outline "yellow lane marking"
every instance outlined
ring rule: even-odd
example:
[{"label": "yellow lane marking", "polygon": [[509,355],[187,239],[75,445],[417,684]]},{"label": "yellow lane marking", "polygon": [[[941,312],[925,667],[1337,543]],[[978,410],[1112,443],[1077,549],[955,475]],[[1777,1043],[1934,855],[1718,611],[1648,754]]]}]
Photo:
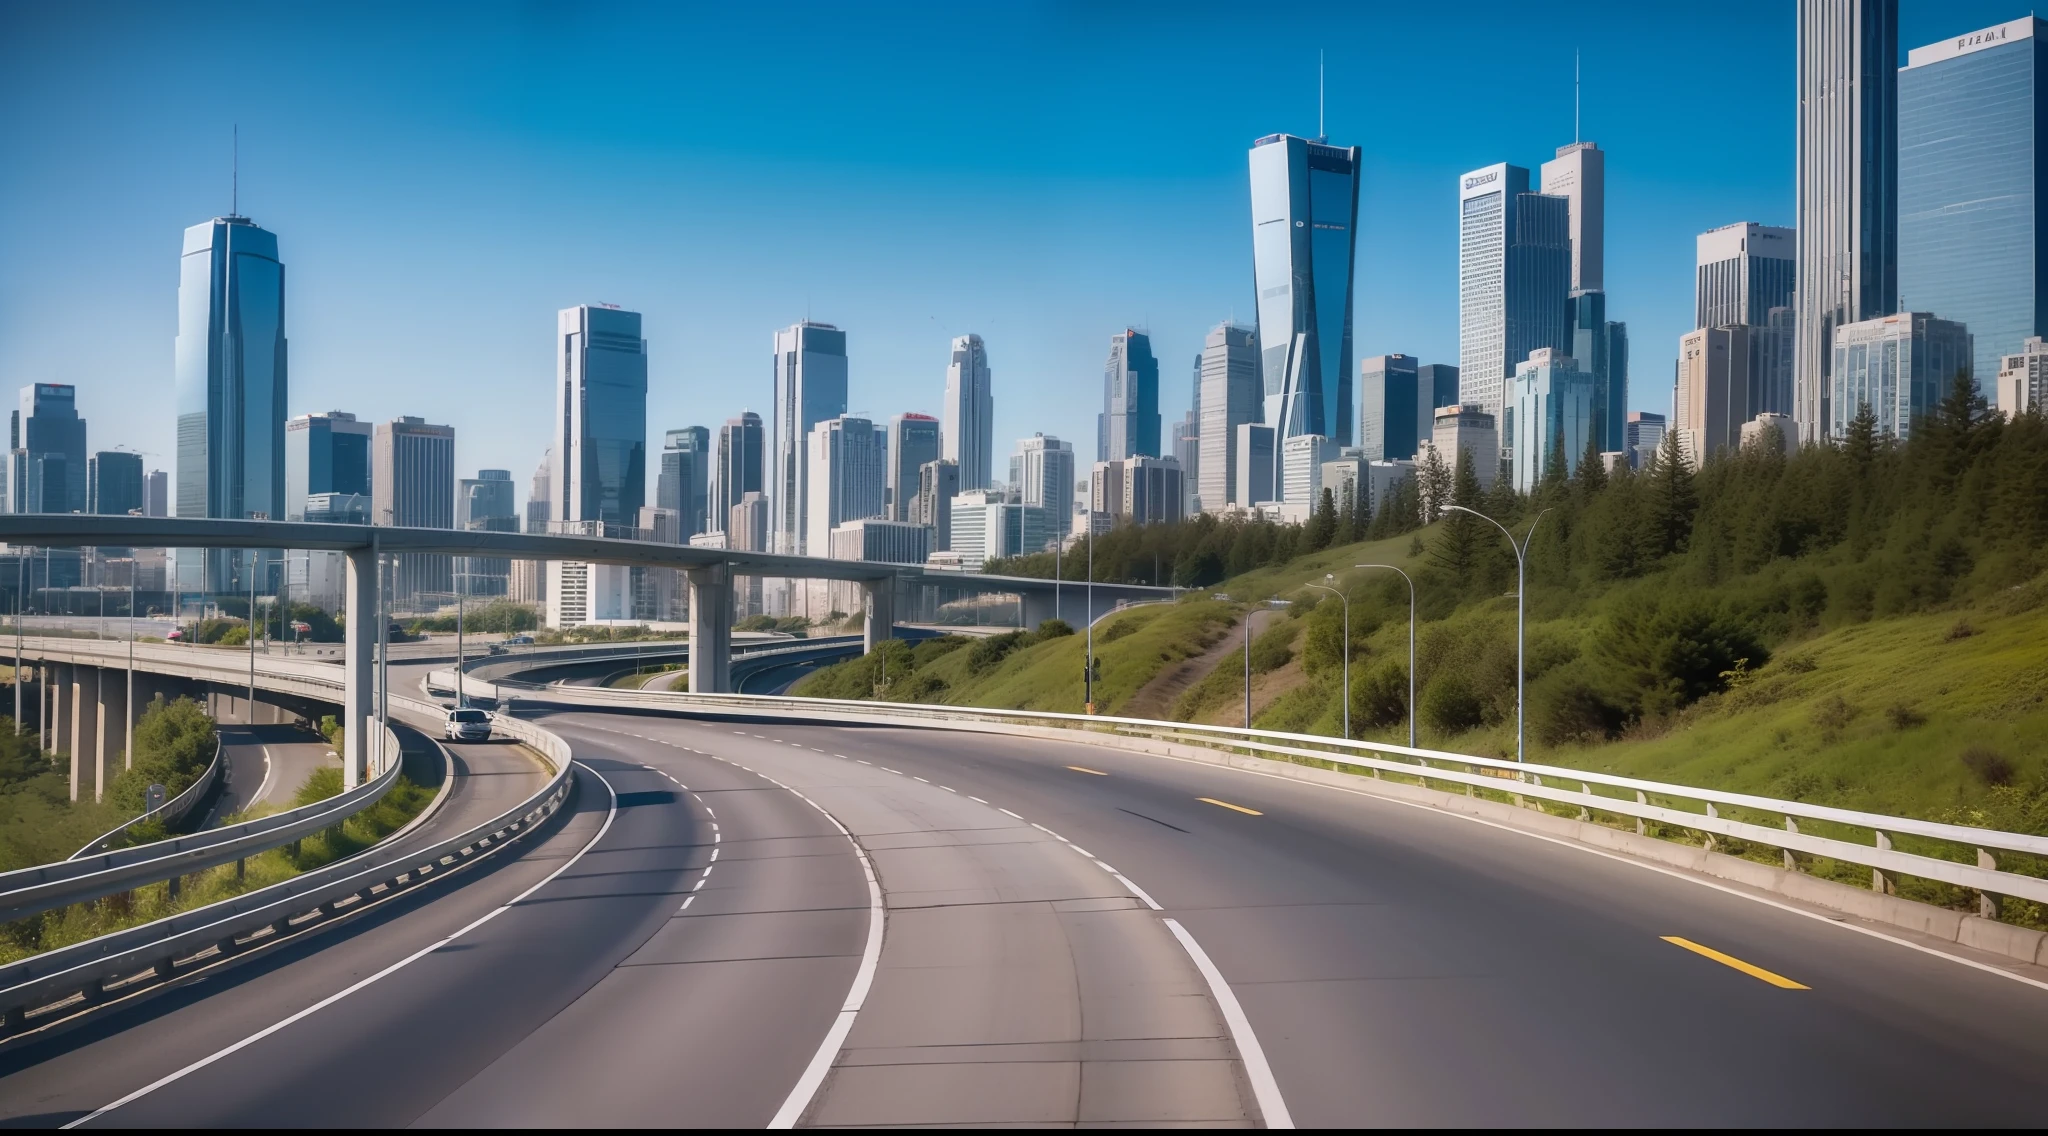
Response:
[{"label": "yellow lane marking", "polygon": [[1662,936],[1662,940],[1715,961],[1777,987],[1795,990],[1808,990],[1808,986],[1708,947],[1678,936]]},{"label": "yellow lane marking", "polygon": [[1088,774],[1100,776],[1109,776],[1105,772],[1083,767],[1070,765],[1067,768],[1071,770]]},{"label": "yellow lane marking", "polygon": [[1265,815],[1262,812],[1220,800],[1200,796],[1199,801],[1248,815],[1257,816]]}]

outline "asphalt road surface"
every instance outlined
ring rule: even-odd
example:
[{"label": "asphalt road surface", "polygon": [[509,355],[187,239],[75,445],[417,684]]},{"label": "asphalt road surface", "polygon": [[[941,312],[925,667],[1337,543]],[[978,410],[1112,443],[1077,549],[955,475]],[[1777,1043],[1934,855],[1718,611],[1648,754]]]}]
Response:
[{"label": "asphalt road surface", "polygon": [[[1960,1125],[2037,1123],[2048,1086],[2048,989],[1683,876],[1441,812],[1277,777],[1072,743],[924,730],[743,723],[581,712],[549,718],[585,763],[572,810],[529,844],[326,936],[0,1058],[0,1117],[26,1124],[214,1125],[762,1125],[778,1117],[807,1124],[1255,1124],[1284,1112],[1306,1125]],[[462,746],[470,792],[517,771],[481,757],[510,747]]]},{"label": "asphalt road surface", "polygon": [[230,816],[261,805],[280,809],[290,807],[295,795],[319,767],[341,767],[328,743],[316,734],[287,725],[223,726],[220,730],[226,760],[225,781],[204,827],[214,827]]}]

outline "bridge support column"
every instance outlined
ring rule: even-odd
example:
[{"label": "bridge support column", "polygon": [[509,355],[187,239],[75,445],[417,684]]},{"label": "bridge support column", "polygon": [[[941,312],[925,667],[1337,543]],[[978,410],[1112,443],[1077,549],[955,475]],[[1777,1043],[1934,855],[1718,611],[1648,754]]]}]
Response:
[{"label": "bridge support column", "polygon": [[96,734],[94,695],[97,689],[98,669],[90,666],[72,666],[71,671],[71,703],[69,720],[70,734],[71,779],[73,799],[77,799],[83,787],[83,780],[90,777],[93,782],[94,799],[98,800],[101,794],[98,778],[93,776],[98,758],[94,745]]},{"label": "bridge support column", "polygon": [[95,672],[94,742],[95,762],[95,801],[103,800],[106,786],[117,764],[121,743],[118,733],[118,704],[121,697],[121,682],[126,676],[102,667]]},{"label": "bridge support column", "polygon": [[356,787],[367,773],[366,756],[369,750],[375,663],[375,647],[379,636],[376,555],[370,548],[348,551],[344,657],[343,758],[345,790]]},{"label": "bridge support column", "polygon": [[689,691],[694,694],[730,692],[730,676],[733,597],[732,575],[729,565],[718,564],[709,567],[684,569],[689,588],[688,649]]},{"label": "bridge support column", "polygon": [[863,631],[863,653],[873,653],[881,642],[894,637],[895,611],[895,578],[861,582],[865,600],[865,617]]}]

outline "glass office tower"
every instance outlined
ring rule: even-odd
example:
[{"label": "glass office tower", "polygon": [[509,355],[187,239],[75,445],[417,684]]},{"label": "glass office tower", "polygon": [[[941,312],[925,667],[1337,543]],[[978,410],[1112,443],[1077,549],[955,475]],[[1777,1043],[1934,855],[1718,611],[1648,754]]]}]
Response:
[{"label": "glass office tower", "polygon": [[374,424],[357,420],[354,415],[339,411],[294,416],[286,423],[286,475],[285,520],[303,520],[306,499],[311,495],[336,493],[367,496],[370,492],[370,450]]},{"label": "glass office tower", "polygon": [[[718,432],[711,476],[711,487],[707,512],[707,532],[729,532],[730,512],[745,501],[748,494],[762,495],[764,491],[764,426],[761,415],[748,411],[725,422]],[[757,546],[734,546],[766,551],[766,541]]]},{"label": "glass office tower", "polygon": [[1546,348],[1567,355],[1572,347],[1568,306],[1571,273],[1570,204],[1566,197],[1528,192],[1529,170],[1503,163],[1467,173],[1460,178],[1460,356],[1461,404],[1477,405],[1499,418],[1508,407],[1508,386],[1517,368],[1533,351]]},{"label": "glass office tower", "polygon": [[[288,380],[284,277],[276,236],[244,217],[231,215],[187,228],[184,237],[179,290],[179,320],[174,352],[177,424],[176,516],[198,518],[284,517],[284,441]],[[247,553],[219,550],[197,555],[182,551],[177,560],[179,585],[186,590],[240,592],[249,587]],[[258,554],[265,565],[276,554]]]},{"label": "glass office tower", "polygon": [[67,513],[92,511],[89,487],[87,424],[76,411],[76,388],[68,384],[37,383],[20,389],[18,409],[11,432],[17,456],[13,511],[36,513]]},{"label": "glass office tower", "polygon": [[[935,460],[939,455],[958,462],[964,489],[986,489],[992,480],[993,456],[993,414],[992,377],[982,337],[972,334],[953,338],[944,389],[942,443],[943,453],[923,460]],[[910,474],[905,483],[914,481],[916,466],[908,466]]]},{"label": "glass office tower", "polygon": [[1274,428],[1278,439],[1313,433],[1352,444],[1353,292],[1361,150],[1356,147],[1338,147],[1286,134],[1273,134],[1255,141],[1249,154],[1256,303],[1265,424]]},{"label": "glass office tower", "polygon": [[[1119,460],[1136,456],[1161,457],[1161,416],[1159,408],[1159,370],[1148,335],[1128,328],[1114,335],[1106,364],[1103,391],[1103,409],[1098,421],[1098,460]],[[962,470],[963,487],[968,474]]]},{"label": "glass office tower", "polygon": [[1843,325],[1898,311],[1897,0],[1798,0],[1796,156],[1797,311],[1793,414],[1804,442],[1827,437],[1828,423],[1845,417],[1829,408],[1834,331]]},{"label": "glass office tower", "polygon": [[656,489],[656,506],[676,512],[678,521],[677,543],[688,543],[691,536],[707,531],[710,471],[712,467],[710,432],[706,427],[692,426],[667,432]]},{"label": "glass office tower", "polygon": [[1369,461],[1410,460],[1415,457],[1422,417],[1419,365],[1414,357],[1399,353],[1366,358],[1361,364],[1359,392],[1360,411],[1358,443],[1364,457]]},{"label": "glass office tower", "polygon": [[2020,353],[2027,338],[2048,333],[2048,244],[2044,244],[2043,200],[2036,187],[2043,164],[2043,130],[2048,128],[2042,78],[2042,20],[2029,17],[1914,49],[1898,76],[1899,293],[1912,308],[1967,325],[1975,343],[1971,369],[1979,390],[1988,394],[2004,356]]},{"label": "glass office tower", "polygon": [[647,359],[640,314],[610,307],[583,305],[558,313],[557,370],[558,409],[551,485],[553,522],[592,522],[621,527],[637,526],[639,510],[645,504]]},{"label": "glass office tower", "polygon": [[[805,554],[808,507],[808,435],[818,423],[847,413],[847,353],[845,332],[831,325],[807,320],[774,333],[774,415],[771,444],[774,459],[769,493],[772,503],[773,551],[788,554]],[[827,555],[828,549],[817,549],[815,555]]]},{"label": "glass office tower", "polygon": [[[894,417],[889,424],[886,448],[887,468],[886,477],[887,519],[909,522],[916,511],[921,469],[925,464],[941,459],[941,422],[931,416],[917,413],[904,413]],[[948,406],[952,405],[951,373],[949,371]]]}]

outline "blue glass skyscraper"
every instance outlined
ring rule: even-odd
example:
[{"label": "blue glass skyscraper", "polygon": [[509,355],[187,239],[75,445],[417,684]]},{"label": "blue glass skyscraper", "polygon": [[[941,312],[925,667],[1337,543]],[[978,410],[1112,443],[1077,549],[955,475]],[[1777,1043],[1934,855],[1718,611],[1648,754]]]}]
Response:
[{"label": "blue glass skyscraper", "polygon": [[1562,355],[1573,349],[1568,304],[1572,268],[1569,201],[1566,197],[1529,192],[1529,170],[1503,163],[1470,172],[1460,178],[1460,401],[1499,416],[1511,411],[1508,385],[1517,368],[1533,351],[1548,348]]},{"label": "blue glass skyscraper", "polygon": [[1158,365],[1147,334],[1129,328],[1114,335],[1106,366],[1103,393],[1103,409],[1098,421],[1098,461],[1114,461],[1139,456],[1161,457],[1161,424]]},{"label": "blue glass skyscraper", "polygon": [[[239,215],[228,215],[185,230],[179,289],[179,319],[174,355],[177,421],[176,516],[201,518],[283,517],[285,512],[285,414],[288,386],[284,277],[276,236]],[[217,551],[200,556],[181,555],[177,563],[180,585],[189,590],[242,592],[247,586],[240,553]]]},{"label": "blue glass skyscraper", "polygon": [[1338,147],[1286,134],[1273,134],[1255,141],[1249,154],[1256,303],[1265,424],[1274,428],[1277,439],[1315,433],[1349,446],[1353,438],[1353,289],[1361,151],[1356,147]]},{"label": "blue glass skyscraper", "polygon": [[2048,218],[2037,186],[2044,159],[2044,130],[2048,130],[2048,90],[2043,87],[2043,21],[2029,17],[1911,50],[1898,79],[1899,295],[1910,308],[1966,325],[1974,340],[1973,374],[1979,389],[1988,393],[2004,355],[2019,353],[2027,337],[2048,334]]},{"label": "blue glass skyscraper", "polygon": [[645,504],[646,445],[647,346],[641,335],[641,314],[612,307],[585,305],[560,311],[558,319],[557,363],[558,411],[553,453],[557,464],[552,479],[553,521],[636,527],[640,508]]}]

